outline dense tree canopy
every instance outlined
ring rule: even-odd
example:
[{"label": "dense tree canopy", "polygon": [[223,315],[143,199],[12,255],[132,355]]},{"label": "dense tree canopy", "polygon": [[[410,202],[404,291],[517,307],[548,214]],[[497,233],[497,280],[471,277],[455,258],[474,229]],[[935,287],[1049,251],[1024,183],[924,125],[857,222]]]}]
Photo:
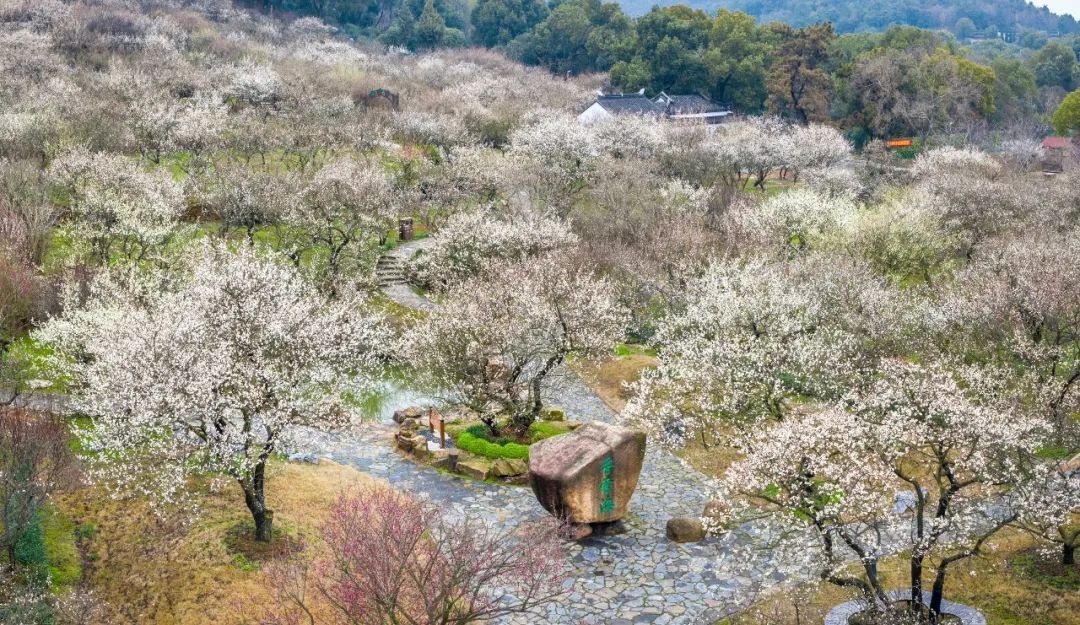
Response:
[{"label": "dense tree canopy", "polygon": [[[711,10],[724,8],[746,12],[763,21],[775,20],[798,26],[824,21],[831,21],[840,33],[884,29],[899,23],[930,29],[949,29],[958,34],[969,29],[975,34],[1010,31],[1077,32],[1080,28],[1074,18],[1068,15],[1054,15],[1048,10],[1023,0],[834,0],[827,2],[811,0],[692,0],[687,3],[696,8]],[[622,4],[630,14],[644,14],[656,3],[646,0],[624,0]]]},{"label": "dense tree canopy", "polygon": [[473,11],[472,20],[475,41],[485,46],[492,47],[505,44],[531,29],[548,14],[547,6],[539,0],[480,0]]}]

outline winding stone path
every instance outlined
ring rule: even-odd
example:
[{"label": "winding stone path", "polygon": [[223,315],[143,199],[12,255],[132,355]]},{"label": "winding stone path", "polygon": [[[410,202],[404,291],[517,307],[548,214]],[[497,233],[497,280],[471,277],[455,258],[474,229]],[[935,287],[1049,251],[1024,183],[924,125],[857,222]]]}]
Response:
[{"label": "winding stone path", "polygon": [[[531,613],[507,618],[500,622],[512,624],[622,625],[648,623],[663,625],[711,625],[751,597],[751,587],[781,579],[764,559],[746,570],[734,571],[725,568],[726,539],[710,538],[696,544],[680,544],[666,540],[665,524],[672,516],[699,516],[712,489],[711,480],[665,450],[648,448],[638,487],[631,499],[626,534],[591,538],[568,545],[570,560],[566,596]],[[429,498],[455,513],[509,528],[547,515],[529,489],[478,482],[430,470],[393,453],[389,444],[394,428],[388,416],[411,402],[405,400],[383,406],[382,422],[348,438],[323,435],[321,454],[387,481],[396,488]],[[563,368],[550,378],[544,390],[546,404],[563,408],[572,419],[612,422],[617,416],[573,373]],[[380,288],[392,301],[413,308],[429,311],[437,306],[402,283],[388,283]],[[399,264],[432,244],[429,238],[404,243],[386,254]]]},{"label": "winding stone path", "polygon": [[[730,611],[734,603],[756,582],[770,577],[767,561],[743,575],[724,569],[725,540],[711,538],[699,544],[678,544],[666,540],[664,527],[671,515],[701,515],[711,481],[666,451],[649,448],[626,523],[629,531],[619,536],[596,537],[568,545],[571,562],[565,597],[539,609],[539,613],[506,618],[503,623],[614,624],[642,623],[710,625]],[[459,514],[510,528],[546,515],[529,488],[503,486],[473,481],[430,470],[406,459],[391,451],[392,424],[386,422],[388,415],[411,400],[384,405],[383,422],[346,437],[321,435],[319,453],[391,483],[396,488],[423,496]],[[550,404],[562,407],[576,419],[611,421],[616,417],[578,377],[565,371],[544,390]]]}]

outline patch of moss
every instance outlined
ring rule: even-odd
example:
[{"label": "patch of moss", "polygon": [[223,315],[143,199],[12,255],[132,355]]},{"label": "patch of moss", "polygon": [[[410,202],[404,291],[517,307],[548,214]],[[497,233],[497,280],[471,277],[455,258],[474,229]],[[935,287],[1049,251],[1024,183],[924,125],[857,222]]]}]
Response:
[{"label": "patch of moss", "polygon": [[48,508],[42,512],[42,526],[45,550],[48,568],[54,589],[62,590],[78,583],[82,577],[82,563],[77,543],[78,529],[73,521],[52,508]]},{"label": "patch of moss", "polygon": [[1065,565],[1058,560],[1050,560],[1045,557],[1030,552],[1018,554],[1011,559],[1010,563],[1017,575],[1044,586],[1069,591],[1080,591],[1080,567]]}]

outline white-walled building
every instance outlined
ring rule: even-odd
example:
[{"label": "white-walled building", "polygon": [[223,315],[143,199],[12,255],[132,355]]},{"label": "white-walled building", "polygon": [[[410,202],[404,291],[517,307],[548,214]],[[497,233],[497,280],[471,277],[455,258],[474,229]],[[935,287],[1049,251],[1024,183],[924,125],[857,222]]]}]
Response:
[{"label": "white-walled building", "polygon": [[599,95],[594,103],[578,116],[580,123],[591,124],[622,115],[633,115],[678,121],[699,121],[712,124],[721,122],[733,114],[730,109],[715,104],[709,99],[700,95],[669,95],[662,92],[654,98],[650,99],[641,93],[629,95]]}]

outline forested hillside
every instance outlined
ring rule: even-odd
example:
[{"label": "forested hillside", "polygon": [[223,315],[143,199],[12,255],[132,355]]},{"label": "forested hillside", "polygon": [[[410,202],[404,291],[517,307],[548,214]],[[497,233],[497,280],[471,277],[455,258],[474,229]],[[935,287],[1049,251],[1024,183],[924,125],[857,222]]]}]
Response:
[{"label": "forested hillside", "polygon": [[[839,32],[853,32],[871,30],[883,30],[893,25],[902,24],[931,29],[946,29],[963,36],[977,34],[994,35],[999,32],[1014,32],[1028,30],[1047,32],[1070,33],[1078,31],[1078,23],[1073,17],[1056,15],[1044,7],[1037,7],[1025,0],[687,0],[684,4],[711,12],[723,8],[745,12],[763,21],[780,21],[796,27],[823,21],[831,21]],[[621,4],[630,15],[644,15],[655,5],[671,5],[672,1],[636,0],[621,0]]]}]

